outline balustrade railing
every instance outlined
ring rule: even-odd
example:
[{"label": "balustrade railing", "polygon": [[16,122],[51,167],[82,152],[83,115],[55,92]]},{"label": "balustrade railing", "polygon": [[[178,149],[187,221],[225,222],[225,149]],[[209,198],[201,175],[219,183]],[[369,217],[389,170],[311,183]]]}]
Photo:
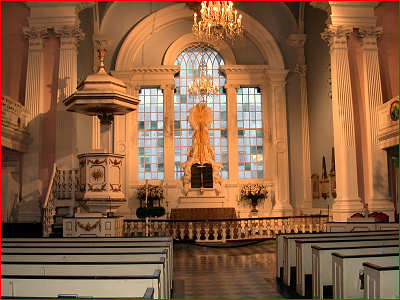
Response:
[{"label": "balustrade railing", "polygon": [[278,233],[286,233],[325,232],[328,219],[328,215],[314,215],[310,216],[271,217],[257,218],[246,218],[223,220],[162,220],[156,219],[152,220],[130,219],[125,219],[123,231],[125,237],[147,236],[171,236],[176,240],[192,240],[196,242],[222,242],[240,240],[252,239],[275,238]]}]

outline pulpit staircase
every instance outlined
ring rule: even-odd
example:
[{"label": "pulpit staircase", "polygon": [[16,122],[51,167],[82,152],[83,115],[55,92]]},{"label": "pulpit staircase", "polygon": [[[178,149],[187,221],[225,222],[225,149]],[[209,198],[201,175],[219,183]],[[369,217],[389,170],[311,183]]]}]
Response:
[{"label": "pulpit staircase", "polygon": [[62,237],[63,217],[69,216],[73,216],[76,205],[75,196],[75,192],[79,185],[78,169],[60,169],[54,164],[50,181],[42,209],[43,237]]}]

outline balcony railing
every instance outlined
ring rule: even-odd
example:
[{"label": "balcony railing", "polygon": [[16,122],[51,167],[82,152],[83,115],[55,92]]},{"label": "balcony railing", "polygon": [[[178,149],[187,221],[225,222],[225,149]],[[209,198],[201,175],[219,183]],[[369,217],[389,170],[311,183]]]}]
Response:
[{"label": "balcony railing", "polygon": [[311,216],[273,217],[259,218],[246,218],[222,220],[157,220],[159,219],[146,220],[128,219],[124,220],[124,236],[130,237],[145,236],[171,236],[176,240],[191,240],[197,242],[221,242],[241,240],[256,239],[275,238],[278,233],[288,233],[292,232],[296,233],[315,232],[325,232],[328,219],[328,215],[313,215]]}]

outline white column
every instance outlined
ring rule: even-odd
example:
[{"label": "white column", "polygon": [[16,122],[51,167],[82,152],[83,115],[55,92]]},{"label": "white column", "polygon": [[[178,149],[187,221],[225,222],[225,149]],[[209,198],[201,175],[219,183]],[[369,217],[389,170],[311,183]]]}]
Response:
[{"label": "white column", "polygon": [[237,100],[236,98],[237,94],[237,90],[240,86],[239,85],[227,84],[225,87],[227,95],[227,121],[228,143],[228,156],[229,178],[230,183],[237,182],[239,177],[238,174],[239,170],[238,165],[239,165],[238,158],[238,138],[237,115]]},{"label": "white column", "polygon": [[162,84],[160,89],[163,89],[164,105],[163,109],[164,113],[164,178],[167,183],[171,184],[174,179],[174,92],[175,86],[174,82],[169,84]]},{"label": "white column", "polygon": [[27,69],[26,89],[25,94],[25,106],[28,112],[27,123],[28,129],[33,141],[29,148],[28,152],[23,155],[22,191],[21,200],[22,198],[21,208],[17,217],[17,222],[38,222],[42,219],[40,210],[42,198],[42,183],[40,179],[40,153],[42,140],[41,131],[41,106],[43,95],[43,77],[44,73],[43,42],[43,38],[47,38],[47,29],[39,28],[25,28],[24,32],[29,41],[29,47]]},{"label": "white column", "polygon": [[275,204],[272,211],[272,216],[284,216],[291,215],[293,211],[290,201],[289,163],[288,148],[286,102],[286,78],[288,71],[286,70],[268,70],[267,73],[271,88],[271,100],[273,107],[275,120],[273,120],[274,125],[272,135],[276,156],[276,174],[275,178],[276,182],[275,199]]},{"label": "white column", "polygon": [[378,118],[378,112],[379,106],[383,103],[378,53],[377,40],[381,33],[381,28],[375,27],[365,27],[359,29],[358,33],[362,41],[363,75],[363,80],[365,104],[366,140],[367,148],[362,150],[367,152],[364,176],[366,176],[365,197],[365,201],[368,205],[370,211],[382,211],[389,215],[392,220],[394,216],[394,205],[389,196],[387,160],[387,156],[386,152],[378,148],[378,133],[379,129]]},{"label": "white column", "polygon": [[312,214],[314,211],[312,207],[312,194],[311,171],[310,146],[309,119],[308,113],[307,90],[307,86],[306,69],[307,69],[304,52],[304,46],[306,39],[306,34],[291,34],[288,39],[289,44],[297,50],[298,58],[298,63],[296,66],[295,72],[299,75],[300,90],[302,133],[302,159],[303,181],[303,201],[301,207],[302,214]]},{"label": "white column", "polygon": [[358,193],[357,170],[357,162],[355,142],[353,104],[348,54],[347,39],[352,30],[341,26],[336,26],[330,25],[321,35],[324,40],[328,41],[330,47],[331,61],[332,95],[332,104],[335,154],[336,162],[336,185],[337,197],[332,206],[333,221],[346,221],[349,216],[363,208]]},{"label": "white column", "polygon": [[57,105],[57,119],[56,123],[57,128],[56,141],[56,163],[59,168],[73,168],[76,160],[75,154],[77,146],[77,116],[75,113],[67,112],[63,103],[63,100],[70,96],[76,90],[77,84],[77,44],[79,39],[82,39],[83,35],[79,28],[79,25],[73,26],[60,26],[55,28],[55,32],[60,40],[60,52],[59,65],[58,82]]}]

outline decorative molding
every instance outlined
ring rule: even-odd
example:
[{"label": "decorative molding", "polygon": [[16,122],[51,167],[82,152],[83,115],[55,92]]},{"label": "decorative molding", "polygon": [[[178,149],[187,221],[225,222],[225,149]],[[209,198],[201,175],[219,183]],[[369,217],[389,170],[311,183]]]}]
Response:
[{"label": "decorative molding", "polygon": [[303,64],[296,64],[295,68],[295,72],[299,74],[302,77],[306,77],[307,65]]},{"label": "decorative molding", "polygon": [[304,48],[304,47],[306,40],[307,35],[305,34],[291,34],[290,36],[289,34],[288,40],[287,38],[288,43],[291,47],[298,48]]},{"label": "decorative molding", "polygon": [[[142,48],[143,43],[154,33],[174,24],[187,20],[192,20],[192,12],[186,7],[184,3],[178,3],[162,9],[150,15],[139,23],[128,35],[122,45],[116,61],[115,70],[119,71],[124,70],[129,70],[133,67],[133,63]],[[272,35],[267,31],[265,27],[252,17],[244,12],[240,11],[244,20],[246,20],[245,34],[258,48],[263,55],[265,60],[271,65],[277,68],[284,68],[284,61],[279,47]]]}]

